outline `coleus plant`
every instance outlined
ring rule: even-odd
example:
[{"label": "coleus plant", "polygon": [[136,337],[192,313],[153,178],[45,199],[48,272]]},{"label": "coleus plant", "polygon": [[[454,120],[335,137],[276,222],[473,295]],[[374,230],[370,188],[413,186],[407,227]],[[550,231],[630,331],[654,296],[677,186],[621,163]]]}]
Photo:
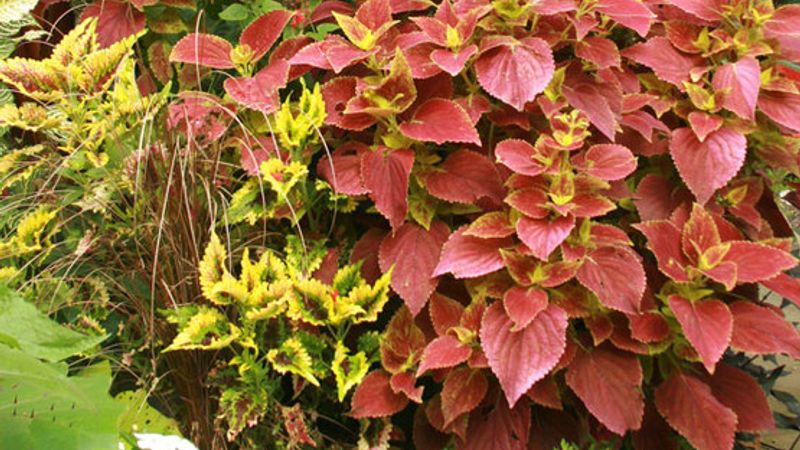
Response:
[{"label": "coleus plant", "polygon": [[[273,165],[317,162],[316,173],[336,194],[366,205],[349,209],[357,218],[374,210],[386,220],[359,235],[349,257],[367,281],[386,280],[404,304],[390,319],[380,344],[380,367],[372,367],[352,394],[350,416],[378,423],[417,403],[411,439],[418,448],[552,448],[563,436],[578,442],[613,438],[636,449],[677,448],[680,439],[701,450],[732,449],[737,432],[758,432],[775,428],[764,393],[748,374],[722,360],[727,350],[800,357],[800,334],[775,307],[758,300],[759,284],[800,305],[800,282],[786,272],[795,266],[791,230],[776,203],[776,194],[796,185],[800,170],[800,87],[787,66],[800,60],[800,6],[774,7],[770,1],[641,0],[441,1],[432,12],[428,3],[411,0],[366,0],[350,15],[337,11],[329,16],[343,31],[318,41],[298,37],[282,42],[261,65],[290,15],[276,11],[258,19],[243,34],[238,48],[215,36],[193,33],[177,43],[170,60],[238,72],[224,83],[226,94],[257,135],[260,151],[241,139],[242,166],[254,178],[274,176]],[[304,115],[280,113],[279,91],[301,76],[305,85],[318,80],[325,113],[319,127],[304,126],[304,140],[290,141],[284,133]],[[320,326],[316,303],[305,301],[291,318],[302,324]]]}]

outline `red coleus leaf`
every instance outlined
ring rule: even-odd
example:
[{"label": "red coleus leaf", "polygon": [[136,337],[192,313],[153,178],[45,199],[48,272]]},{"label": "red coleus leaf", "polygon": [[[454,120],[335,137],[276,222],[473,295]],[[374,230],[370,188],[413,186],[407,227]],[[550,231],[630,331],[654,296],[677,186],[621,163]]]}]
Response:
[{"label": "red coleus leaf", "polygon": [[363,2],[356,12],[356,18],[363,24],[372,30],[377,30],[383,25],[391,21],[392,8],[390,0],[368,0]]},{"label": "red coleus leaf", "polygon": [[675,49],[666,37],[654,37],[643,43],[637,44],[624,50],[623,55],[652,69],[658,78],[671,83],[681,88],[684,81],[690,81],[690,72],[702,64],[697,57],[685,55]]},{"label": "red coleus leaf", "polygon": [[442,165],[435,169],[421,173],[419,177],[431,195],[449,202],[473,203],[482,198],[489,198],[498,203],[502,201],[504,190],[500,177],[493,163],[486,157],[473,151],[462,149],[450,154]]},{"label": "red coleus leaf", "polygon": [[718,130],[722,127],[723,123],[722,117],[705,113],[704,112],[694,111],[687,116],[687,120],[689,123],[691,128],[701,143],[712,133]]},{"label": "red coleus leaf", "polygon": [[488,389],[488,383],[481,370],[474,370],[466,367],[462,367],[454,370],[445,378],[441,395],[441,407],[444,418],[444,426],[446,427],[454,421],[458,417],[473,410],[478,406],[485,396]]},{"label": "red coleus leaf", "polygon": [[544,40],[537,38],[525,38],[521,40],[517,40],[509,36],[490,36],[483,39],[480,46],[480,55],[475,64],[475,68],[480,85],[491,95],[521,111],[527,102],[532,101],[549,83],[553,76],[555,68],[552,53],[549,46]]},{"label": "red coleus leaf", "polygon": [[237,102],[249,108],[268,114],[277,111],[280,106],[280,100],[278,96],[278,90],[284,87],[288,81],[289,65],[285,60],[278,60],[258,72],[254,77],[227,78],[224,83],[225,91]]},{"label": "red coleus leaf", "polygon": [[600,69],[612,67],[619,67],[621,63],[620,54],[616,43],[609,39],[598,37],[590,37],[578,42],[575,47],[575,52],[577,56],[596,65]]},{"label": "red coleus leaf", "polygon": [[408,402],[408,398],[403,393],[395,393],[390,385],[390,375],[386,372],[379,369],[368,374],[357,387],[353,395],[350,415],[355,418],[370,418],[390,416],[404,409]]},{"label": "red coleus leaf", "polygon": [[537,404],[558,410],[563,410],[563,406],[561,402],[561,398],[558,385],[553,376],[547,376],[533,385],[526,393],[527,396]]},{"label": "red coleus leaf", "polygon": [[442,247],[449,237],[449,229],[445,224],[439,221],[434,221],[428,230],[409,222],[402,225],[394,235],[390,235],[385,238],[380,246],[379,261],[381,269],[384,273],[394,267],[391,280],[392,289],[403,299],[414,317],[422,310],[438,283],[438,279],[433,276],[433,272],[438,262]]},{"label": "red coleus leaf", "polygon": [[274,143],[271,137],[259,137],[256,142],[246,145],[242,143],[240,151],[240,165],[249,175],[254,177],[259,175],[261,163],[271,158],[276,156]]},{"label": "red coleus leaf", "polygon": [[725,364],[719,364],[714,375],[709,381],[713,394],[722,404],[733,410],[737,417],[737,431],[748,432],[757,432],[774,430],[775,426],[773,417],[764,392],[756,380],[745,372],[735,367]]},{"label": "red coleus leaf", "polygon": [[547,292],[538,288],[534,288],[512,287],[505,292],[502,300],[505,311],[507,315],[514,323],[512,331],[518,331],[527,327],[536,317],[541,312],[547,308],[548,304],[548,299]]},{"label": "red coleus leaf", "polygon": [[450,298],[438,293],[434,293],[429,304],[429,313],[434,329],[439,336],[446,335],[449,329],[459,325],[465,308],[458,302]]},{"label": "red coleus leaf", "polygon": [[730,305],[730,309],[733,316],[733,332],[731,338],[731,346],[738,350],[760,354],[769,354],[784,353],[796,358],[800,358],[800,334],[796,328],[771,308],[744,301],[739,301]]},{"label": "red coleus leaf", "polygon": [[680,372],[676,372],[657,388],[655,394],[655,403],[659,411],[669,424],[699,450],[728,450],[732,449],[737,420],[736,414],[714,397],[710,387],[696,378]]},{"label": "red coleus leaf", "polygon": [[340,14],[351,16],[354,14],[354,6],[348,3],[340,0],[325,0],[318,4],[313,10],[310,17],[312,23],[317,24],[329,19],[334,18],[332,14],[334,11]]},{"label": "red coleus leaf", "polygon": [[652,402],[646,404],[644,417],[642,425],[640,429],[632,433],[634,448],[637,450],[678,450],[678,446],[675,438],[675,434],[667,423],[661,416]]},{"label": "red coleus leaf", "polygon": [[747,56],[734,63],[729,63],[719,67],[714,74],[712,85],[717,93],[721,93],[722,99],[721,106],[735,113],[743,119],[754,120],[755,110],[761,82],[760,77],[761,72],[758,60],[752,56]]},{"label": "red coleus leaf", "polygon": [[589,330],[595,346],[598,346],[604,342],[612,336],[614,332],[614,325],[610,318],[604,315],[596,315],[585,319],[584,318],[584,323]]},{"label": "red coleus leaf", "polygon": [[381,273],[378,261],[379,247],[387,232],[381,229],[375,228],[371,228],[354,244],[350,257],[351,264],[361,261],[361,274],[367,282],[373,283],[380,277]]},{"label": "red coleus leaf", "polygon": [[581,73],[575,76],[573,71],[569,71],[562,87],[562,93],[570,105],[587,115],[590,121],[604,136],[613,141],[618,127],[618,117],[621,104],[621,93],[617,92],[619,88],[617,84],[605,83],[600,83]]},{"label": "red coleus leaf", "polygon": [[526,450],[530,432],[531,422],[531,407],[527,404],[519,404],[511,410],[503,398],[499,397],[495,404],[494,409],[487,413],[483,407],[479,413],[475,412],[470,414],[468,432],[463,445],[459,446],[459,450]]},{"label": "red coleus leaf", "polygon": [[463,69],[468,60],[477,53],[478,49],[476,45],[470,45],[456,52],[443,49],[437,49],[432,51],[430,55],[431,60],[441,69],[454,77],[458,75]]},{"label": "red coleus leaf", "polygon": [[[758,100],[758,107],[762,112],[775,122],[797,133],[800,133],[800,94],[787,92],[781,92],[765,91],[760,93]],[[800,43],[800,38],[797,39]]]},{"label": "red coleus leaf", "polygon": [[628,247],[602,247],[590,252],[578,271],[577,279],[581,284],[596,294],[601,303],[610,308],[630,314],[636,314],[639,310],[646,285],[646,278],[640,255]]},{"label": "red coleus leaf", "polygon": [[761,284],[781,296],[791,301],[796,305],[800,306],[800,280],[784,273],[782,273],[775,277],[767,280],[761,281]]},{"label": "red coleus leaf", "polygon": [[682,197],[691,195],[684,189],[676,188],[671,182],[661,175],[655,174],[647,174],[639,183],[636,189],[634,201],[641,220],[646,221],[668,219],[677,206],[682,202]]},{"label": "red coleus leaf", "polygon": [[361,160],[364,154],[371,150],[364,144],[353,141],[340,146],[331,154],[332,158],[330,158],[326,155],[317,163],[317,173],[330,184],[335,192],[350,195],[362,195],[370,192],[364,185],[361,175]]},{"label": "red coleus leaf", "polygon": [[231,44],[226,40],[218,36],[202,33],[190,33],[178,41],[173,48],[169,58],[171,62],[179,62],[204,66],[219,69],[230,69],[236,67],[231,59],[230,55],[232,48]]},{"label": "red coleus leaf", "polygon": [[518,237],[531,251],[533,255],[542,260],[546,261],[551,253],[567,238],[575,226],[575,217],[571,216],[562,216],[552,219],[535,219],[527,217],[521,217],[518,221],[516,227]]},{"label": "red coleus leaf", "polygon": [[373,200],[378,211],[387,218],[395,232],[404,222],[408,207],[407,198],[409,178],[414,162],[414,151],[407,149],[396,150],[390,151],[382,146],[375,150],[364,154],[361,161],[361,172],[365,187],[369,190],[370,196]]},{"label": "red coleus leaf", "polygon": [[569,386],[583,402],[587,408],[606,428],[623,437],[627,430],[636,430],[641,426],[644,413],[644,401],[640,387],[643,377],[642,370],[639,361],[635,355],[615,349],[607,345],[586,352],[580,351],[569,365],[566,374],[566,381]]},{"label": "red coleus leaf", "polygon": [[636,131],[649,143],[653,143],[653,134],[655,130],[665,133],[669,133],[670,131],[669,127],[660,120],[656,119],[652,114],[643,110],[639,110],[623,115],[621,120],[621,124]]},{"label": "red coleus leaf", "polygon": [[267,13],[254,20],[243,30],[239,41],[240,45],[247,45],[253,53],[251,61],[258,61],[266,54],[281,34],[287,24],[294,14],[292,12],[284,10],[276,10]]},{"label": "red coleus leaf", "polygon": [[633,29],[643,38],[648,34],[651,23],[655,16],[644,3],[638,0],[599,0],[597,7],[598,11],[602,12],[623,26]]},{"label": "red coleus leaf", "polygon": [[359,131],[369,127],[375,123],[375,119],[371,115],[364,113],[359,113],[349,114],[345,113],[346,106],[349,101],[356,96],[357,77],[338,77],[329,81],[322,86],[321,91],[325,103],[326,111],[326,116],[325,123],[339,127],[346,130]]},{"label": "red coleus leaf", "polygon": [[298,51],[288,62],[292,65],[305,65],[327,70],[333,70],[336,74],[355,63],[369,56],[369,53],[358,49],[350,44],[343,38],[337,35],[329,34],[323,41],[311,43]]},{"label": "red coleus leaf", "polygon": [[671,0],[671,4],[696,17],[711,22],[716,22],[722,19],[722,4],[717,0]]},{"label": "red coleus leaf", "polygon": [[544,219],[550,215],[551,211],[549,207],[549,200],[545,191],[538,187],[532,187],[513,191],[505,198],[505,202],[526,216],[532,219]]},{"label": "red coleus leaf", "polygon": [[658,342],[667,338],[670,332],[669,325],[666,320],[661,314],[653,312],[645,312],[639,315],[628,315],[631,337],[641,342],[648,343]]},{"label": "red coleus leaf", "polygon": [[451,335],[447,334],[436,338],[427,345],[423,353],[417,373],[418,377],[427,371],[433,369],[447,368],[455,366],[464,362],[468,359],[471,353],[471,348],[460,343],[458,339]]},{"label": "red coleus leaf", "polygon": [[680,128],[673,131],[670,147],[670,153],[679,173],[700,204],[706,204],[716,191],[727,184],[736,174],[743,165],[746,154],[746,138],[740,133],[730,128],[723,127],[708,136],[702,143],[690,128]]},{"label": "red coleus leaf", "polygon": [[406,372],[391,375],[390,386],[393,392],[397,394],[403,394],[410,400],[416,403],[422,403],[422,395],[424,391],[424,386],[416,386],[416,379],[413,374]]},{"label": "red coleus leaf", "polygon": [[544,172],[547,168],[544,164],[540,163],[536,158],[538,152],[532,145],[522,140],[516,139],[508,139],[499,143],[494,150],[498,161],[514,171],[523,175],[536,176]]},{"label": "red coleus leaf", "polygon": [[515,229],[511,224],[508,216],[505,212],[499,211],[494,211],[482,215],[470,223],[464,234],[468,236],[472,236],[482,238],[502,238],[510,236],[515,233]]},{"label": "red coleus leaf", "polygon": [[682,328],[685,336],[700,356],[707,371],[713,374],[717,363],[724,353],[729,344],[733,327],[733,319],[730,311],[724,303],[718,300],[702,300],[693,302],[677,295],[671,295],[669,299],[669,305]]},{"label": "red coleus leaf", "polygon": [[790,254],[777,248],[753,242],[735,241],[729,243],[730,247],[724,257],[724,261],[733,263],[737,265],[736,278],[739,283],[746,283],[757,282],[773,278],[785,270],[793,268],[797,263],[796,259]]},{"label": "red coleus leaf", "polygon": [[497,377],[509,403],[514,405],[534,383],[542,378],[555,367],[566,347],[567,314],[560,308],[551,304],[541,312],[523,330],[513,331],[515,324],[505,311],[499,302],[495,302],[486,311],[483,318],[480,333],[481,344],[492,371]]},{"label": "red coleus leaf", "polygon": [[433,400],[427,402],[428,406],[417,408],[414,415],[414,419],[412,427],[412,437],[414,448],[422,450],[440,450],[446,447],[451,440],[451,436],[442,432],[432,425],[427,416],[427,411],[433,402]]},{"label": "red coleus leaf", "polygon": [[694,203],[688,220],[684,223],[681,238],[681,246],[684,254],[688,256],[693,261],[698,261],[700,257],[721,243],[721,239],[719,231],[713,216],[702,206]]},{"label": "red coleus leaf", "polygon": [[417,108],[412,118],[400,125],[400,131],[407,137],[424,142],[433,142],[440,145],[447,142],[480,144],[480,138],[472,123],[471,119],[461,106],[451,100],[440,98],[434,98],[427,101]]},{"label": "red coleus leaf", "polygon": [[144,29],[146,20],[145,14],[131,7],[132,5],[126,1],[112,0],[96,0],[95,2],[85,6],[81,14],[81,20],[91,17],[97,17],[97,23],[96,28],[97,36],[97,40],[101,47],[105,48],[129,36],[137,33]]},{"label": "red coleus leaf", "polygon": [[795,61],[800,60],[800,32],[798,32],[797,24],[800,19],[800,5],[784,5],[777,9],[767,22],[764,25],[763,29],[765,37],[777,40],[780,46],[780,54]]},{"label": "red coleus leaf", "polygon": [[455,231],[444,246],[439,262],[434,272],[434,277],[450,272],[457,278],[473,278],[493,272],[502,268],[504,263],[499,250],[510,243],[507,239],[483,239],[466,235],[467,225]]},{"label": "red coleus leaf", "polygon": [[634,225],[634,227],[643,233],[647,238],[647,246],[653,253],[657,260],[658,266],[660,271],[672,279],[679,282],[688,282],[689,280],[685,269],[689,262],[682,250],[681,245],[681,230],[671,222],[664,220],[662,221],[652,221]]},{"label": "red coleus leaf", "polygon": [[592,146],[583,154],[573,158],[573,162],[578,170],[584,171],[590,175],[600,178],[607,181],[612,181],[622,179],[632,173],[636,168],[636,159],[631,151],[625,146],[613,144],[599,144]]},{"label": "red coleus leaf", "polygon": [[419,361],[426,345],[426,338],[421,329],[415,324],[414,319],[407,307],[401,307],[393,316],[387,327],[380,344],[381,362],[384,368],[391,373],[399,373],[407,371]]}]

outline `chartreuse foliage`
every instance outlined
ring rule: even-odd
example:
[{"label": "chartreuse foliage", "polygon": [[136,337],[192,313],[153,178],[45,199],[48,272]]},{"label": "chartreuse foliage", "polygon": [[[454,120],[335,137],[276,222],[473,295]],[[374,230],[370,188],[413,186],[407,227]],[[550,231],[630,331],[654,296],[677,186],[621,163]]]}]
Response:
[{"label": "chartreuse foliage", "polygon": [[[178,334],[165,351],[201,349],[206,350],[230,349],[233,355],[228,363],[237,369],[237,382],[222,394],[223,413],[230,426],[228,436],[233,437],[266,414],[273,397],[278,395],[276,380],[279,374],[291,374],[296,381],[319,387],[326,380],[335,385],[339,401],[365,377],[377,348],[365,342],[352,349],[347,342],[352,325],[375,322],[388,300],[391,270],[372,283],[367,283],[360,274],[360,263],[341,267],[327,283],[308,275],[322,263],[323,253],[303,254],[295,241],[290,239],[283,258],[277,256],[273,251],[265,250],[257,260],[251,259],[249,248],[242,253],[238,277],[230,272],[228,252],[215,233],[206,247],[199,269],[199,281],[209,306],[192,304],[164,312],[170,322],[177,324]],[[274,346],[265,347],[264,343],[277,342]],[[276,326],[279,334],[274,336]]]}]

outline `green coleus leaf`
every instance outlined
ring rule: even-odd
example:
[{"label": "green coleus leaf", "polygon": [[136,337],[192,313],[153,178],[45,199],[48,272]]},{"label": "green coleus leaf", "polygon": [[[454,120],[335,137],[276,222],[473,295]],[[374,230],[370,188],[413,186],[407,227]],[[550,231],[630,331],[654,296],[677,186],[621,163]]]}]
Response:
[{"label": "green coleus leaf", "polygon": [[292,337],[282,343],[279,348],[271,350],[267,353],[267,358],[277,372],[282,374],[291,373],[300,376],[315,386],[319,387],[319,382],[315,376],[312,366],[313,364],[312,359],[300,339]]},{"label": "green coleus leaf", "polygon": [[343,401],[348,391],[360,383],[366,375],[369,368],[369,364],[365,352],[359,352],[353,355],[348,355],[349,349],[339,340],[336,347],[334,359],[332,363],[332,370],[336,379],[338,397],[339,401]]}]

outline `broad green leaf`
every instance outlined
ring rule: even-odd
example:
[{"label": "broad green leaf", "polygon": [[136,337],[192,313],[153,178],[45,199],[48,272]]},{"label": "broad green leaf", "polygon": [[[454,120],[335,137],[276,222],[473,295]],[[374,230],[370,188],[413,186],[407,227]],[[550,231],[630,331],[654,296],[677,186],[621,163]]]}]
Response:
[{"label": "broad green leaf", "polygon": [[22,351],[33,357],[53,362],[62,360],[72,355],[91,349],[104,340],[106,336],[89,336],[81,334],[58,324],[36,309],[34,305],[28,302],[10,288],[5,286],[0,286],[0,330],[3,330],[3,334],[14,340]]},{"label": "broad green leaf", "polygon": [[0,443],[6,449],[108,450],[117,448],[118,436],[117,419],[125,408],[112,400],[108,393],[111,378],[108,364],[94,366],[75,376],[67,377],[67,365],[43,362],[21,351],[0,346]]},{"label": "broad green leaf", "polygon": [[170,434],[180,434],[178,426],[174,420],[167,417],[147,403],[148,392],[143,389],[133,391],[126,391],[118,394],[113,400],[118,403],[125,406],[125,412],[117,418],[117,426],[120,432],[124,433],[128,432]]},{"label": "broad green leaf", "polygon": [[250,12],[247,7],[239,3],[235,3],[230,5],[223,10],[219,14],[220,19],[227,21],[244,21],[250,17]]}]

